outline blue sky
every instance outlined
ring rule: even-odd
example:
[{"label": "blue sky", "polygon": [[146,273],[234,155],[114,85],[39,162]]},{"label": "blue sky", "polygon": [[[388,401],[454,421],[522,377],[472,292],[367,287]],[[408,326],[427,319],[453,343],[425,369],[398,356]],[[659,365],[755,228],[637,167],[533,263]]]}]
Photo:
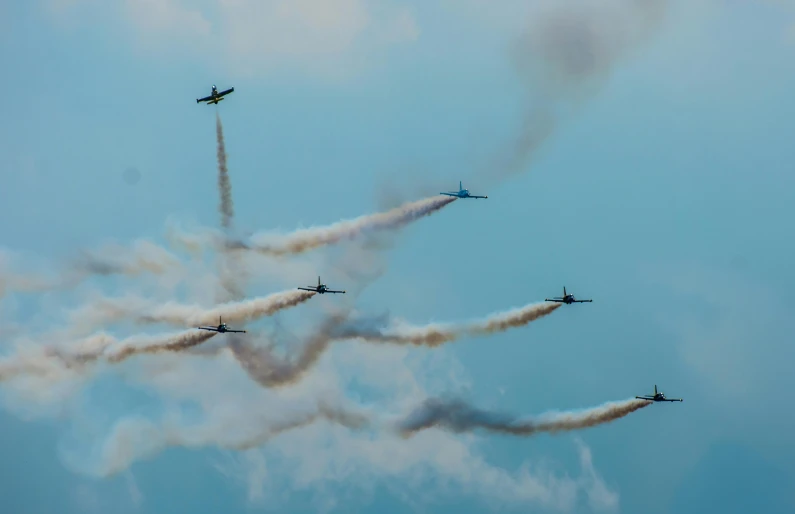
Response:
[{"label": "blue sky", "polygon": [[[557,295],[563,285],[595,303],[565,307],[523,328],[428,349],[338,343],[303,381],[291,388],[263,391],[230,359],[145,358],[98,374],[85,382],[38,388],[26,382],[2,385],[0,492],[9,512],[215,512],[283,511],[294,512],[646,512],[793,512],[794,417],[785,394],[793,388],[793,248],[790,239],[794,103],[795,6],[787,2],[671,1],[659,26],[640,30],[636,16],[613,18],[606,49],[624,48],[594,80],[540,96],[541,82],[525,82],[510,57],[518,36],[547,19],[526,2],[467,0],[430,3],[362,0],[274,2],[50,0],[6,3],[0,9],[0,56],[7,94],[0,134],[0,244],[21,270],[57,267],[81,249],[145,239],[164,244],[167,225],[218,227],[214,108],[194,103],[213,84],[237,89],[218,109],[224,125],[238,230],[242,233],[326,224],[455,187],[460,180],[488,201],[460,201],[398,232],[387,250],[374,251],[352,244],[323,249],[284,263],[256,262],[250,296],[311,284],[319,272],[330,286],[346,287],[353,271],[371,269],[383,272],[358,295],[340,299],[323,297],[254,326],[270,331],[275,320],[298,339],[330,302],[351,302],[366,312],[387,313],[419,323],[473,318]],[[588,407],[649,392],[655,384],[682,404],[655,405],[610,424],[571,434],[527,438],[429,431],[406,442],[380,432],[358,433],[322,422],[286,433],[247,453],[217,448],[218,433],[252,429],[323,397],[381,405],[386,416],[435,393],[464,393],[480,406],[522,414]],[[16,352],[21,341],[45,344],[72,308],[101,294],[137,293],[211,303],[214,268],[191,261],[192,282],[183,291],[162,277],[88,282],[75,290],[0,298],[0,317],[15,328],[2,338],[4,354]],[[494,163],[505,162],[531,107],[557,113],[555,129],[519,171],[500,181]],[[122,429],[137,459],[111,478],[96,477],[106,443]],[[193,447],[172,447],[146,455],[147,445],[176,429],[167,418],[177,408],[192,420]],[[627,13],[631,2],[611,0],[608,12]],[[141,181],[128,185],[123,174],[134,167]]]}]

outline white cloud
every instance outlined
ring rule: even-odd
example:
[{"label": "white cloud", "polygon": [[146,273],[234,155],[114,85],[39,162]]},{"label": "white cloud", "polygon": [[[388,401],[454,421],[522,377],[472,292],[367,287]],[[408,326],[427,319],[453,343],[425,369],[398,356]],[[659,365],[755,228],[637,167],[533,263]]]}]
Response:
[{"label": "white cloud", "polygon": [[667,311],[660,321],[679,336],[678,352],[691,371],[707,388],[711,397],[726,406],[743,405],[748,408],[760,408],[766,404],[766,398],[773,398],[779,391],[792,389],[795,383],[788,367],[795,357],[795,348],[791,343],[795,336],[789,321],[793,317],[792,307],[775,289],[729,269],[713,264],[685,263],[662,265],[653,272],[653,281],[672,290],[681,299]]},{"label": "white cloud", "polygon": [[184,7],[180,0],[126,0],[124,4],[126,16],[140,30],[141,34],[164,33],[170,34],[174,37],[205,37],[209,35],[211,30],[211,25],[202,12],[198,10]]},{"label": "white cloud", "polygon": [[[365,63],[367,56],[389,45],[411,42],[419,37],[420,30],[412,10],[393,1],[359,0],[337,0],[333,2],[322,0],[209,0],[190,4],[181,0],[125,0],[122,9],[114,14],[132,28],[138,47],[160,54],[179,53],[198,56],[202,59],[212,56],[211,63],[229,67],[230,72],[246,75],[260,74],[275,68],[291,68],[337,78],[356,71]],[[60,18],[79,4],[94,0],[57,0],[52,6],[52,13]]]}]

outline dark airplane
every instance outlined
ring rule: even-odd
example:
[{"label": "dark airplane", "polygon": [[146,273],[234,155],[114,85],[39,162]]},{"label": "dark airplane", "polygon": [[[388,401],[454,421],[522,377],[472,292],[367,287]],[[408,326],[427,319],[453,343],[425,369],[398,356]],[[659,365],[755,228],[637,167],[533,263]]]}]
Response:
[{"label": "dark airplane", "polygon": [[222,322],[221,316],[219,316],[219,325],[216,327],[196,327],[199,329],[217,332],[220,333],[246,333],[246,330],[236,330],[228,329],[226,324]]},{"label": "dark airplane", "polygon": [[552,299],[545,299],[545,301],[569,304],[576,303],[588,303],[592,302],[592,299],[582,300],[577,300],[573,294],[568,294],[564,285],[563,290],[563,297],[556,297]]},{"label": "dark airplane", "polygon": [[213,85],[211,95],[200,99],[196,99],[197,103],[203,102],[207,102],[207,104],[216,104],[224,99],[223,97],[228,94],[234,92],[234,87],[219,93],[215,85]]},{"label": "dark airplane", "polygon": [[637,399],[640,399],[657,402],[682,402],[682,399],[670,399],[666,398],[662,392],[658,392],[656,384],[654,387],[654,395],[644,396],[636,396]]},{"label": "dark airplane", "polygon": [[344,294],[346,291],[337,291],[328,289],[326,285],[321,283],[320,275],[318,277],[318,285],[313,287],[314,286],[302,287],[298,287],[299,290],[313,291],[319,294],[332,293],[340,293]]},{"label": "dark airplane", "polygon": [[459,183],[459,191],[453,192],[442,192],[439,194],[443,195],[452,196],[458,198],[472,198],[476,199],[481,198],[485,199],[489,197],[485,196],[481,196],[471,195],[468,189],[464,189],[462,185],[462,180]]}]

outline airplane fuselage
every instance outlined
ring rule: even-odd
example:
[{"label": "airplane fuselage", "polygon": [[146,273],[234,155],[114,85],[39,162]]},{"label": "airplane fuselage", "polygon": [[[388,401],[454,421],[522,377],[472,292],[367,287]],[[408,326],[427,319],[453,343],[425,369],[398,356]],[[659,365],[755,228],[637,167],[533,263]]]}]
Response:
[{"label": "airplane fuselage", "polygon": [[476,199],[481,198],[489,198],[486,196],[476,196],[478,195],[472,196],[469,191],[469,190],[462,187],[462,182],[460,182],[458,191],[443,192],[439,194],[460,198],[472,198]]}]

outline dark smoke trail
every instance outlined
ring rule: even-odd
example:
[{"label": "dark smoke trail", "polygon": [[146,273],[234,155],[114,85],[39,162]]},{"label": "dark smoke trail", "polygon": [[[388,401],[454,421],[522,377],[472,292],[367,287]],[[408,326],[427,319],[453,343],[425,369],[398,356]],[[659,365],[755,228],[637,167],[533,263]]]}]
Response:
[{"label": "dark smoke trail", "polygon": [[261,446],[269,440],[282,433],[307,426],[321,419],[355,430],[364,428],[368,425],[369,419],[361,414],[347,411],[326,405],[321,402],[318,406],[318,411],[309,413],[299,418],[285,421],[276,425],[252,438],[233,445],[229,445],[232,449],[243,451]]},{"label": "dark smoke trail", "polygon": [[219,210],[221,215],[221,226],[227,239],[221,252],[220,267],[220,283],[226,293],[224,298],[219,298],[219,300],[229,299],[238,301],[244,297],[243,283],[245,282],[243,267],[239,255],[229,252],[228,241],[234,215],[234,208],[231,183],[228,171],[223,128],[220,116],[216,111],[217,154],[218,168],[218,187],[220,198]]},{"label": "dark smoke trail", "polygon": [[241,338],[230,339],[229,346],[235,357],[251,379],[255,381],[264,387],[280,387],[298,382],[311,367],[316,363],[332,341],[332,332],[347,318],[347,314],[336,314],[325,320],[317,330],[304,344],[297,357],[292,360],[280,358],[273,355],[273,349],[269,347],[257,348]]},{"label": "dark smoke trail", "polygon": [[520,76],[526,84],[529,107],[518,136],[504,151],[479,174],[478,183],[485,183],[488,178],[499,181],[524,171],[530,161],[568,113],[578,108],[595,94],[621,61],[629,57],[646,43],[661,25],[670,4],[669,0],[557,0],[544,5],[532,13],[527,26],[512,48],[511,57]]},{"label": "dark smoke trail", "polygon": [[513,435],[530,436],[539,433],[554,433],[587,428],[613,421],[651,404],[650,401],[634,399],[608,403],[590,409],[564,412],[550,412],[537,417],[520,419],[510,415],[477,409],[460,400],[429,399],[419,408],[398,424],[398,430],[406,438],[418,432],[435,426],[454,432],[469,432],[479,428],[489,431]]},{"label": "dark smoke trail", "polygon": [[216,113],[217,152],[218,168],[218,186],[220,197],[220,203],[219,208],[221,216],[221,224],[225,231],[231,227],[232,220],[234,216],[234,209],[231,186],[227,165],[227,159],[222,122],[218,113]]},{"label": "dark smoke trail", "polygon": [[201,331],[190,331],[175,336],[171,336],[164,340],[158,338],[146,345],[140,346],[128,343],[119,350],[109,355],[106,359],[111,363],[118,363],[137,354],[154,354],[168,352],[179,352],[194,347],[207,341],[217,334],[213,332]]}]

